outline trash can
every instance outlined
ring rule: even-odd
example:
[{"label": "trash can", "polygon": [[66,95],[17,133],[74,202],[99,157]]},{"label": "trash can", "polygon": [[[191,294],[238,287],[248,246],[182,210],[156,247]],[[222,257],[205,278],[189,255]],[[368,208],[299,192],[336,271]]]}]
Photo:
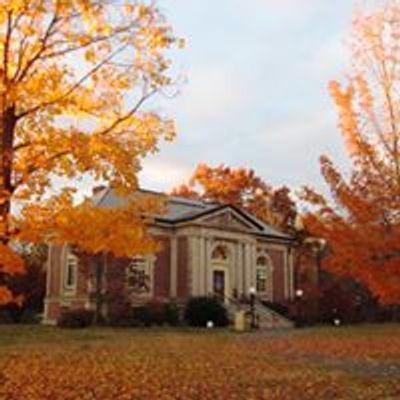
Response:
[{"label": "trash can", "polygon": [[248,326],[246,319],[245,311],[240,310],[235,313],[234,323],[234,327],[235,331],[242,331],[240,332],[247,330],[247,324]]}]

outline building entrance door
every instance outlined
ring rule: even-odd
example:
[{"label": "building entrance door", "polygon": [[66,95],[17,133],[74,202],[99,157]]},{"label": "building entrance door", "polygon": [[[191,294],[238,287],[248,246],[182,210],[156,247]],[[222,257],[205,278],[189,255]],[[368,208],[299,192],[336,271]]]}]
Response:
[{"label": "building entrance door", "polygon": [[214,270],[213,273],[213,289],[214,295],[215,295],[223,301],[227,300],[226,299],[226,288],[225,271],[223,270]]}]

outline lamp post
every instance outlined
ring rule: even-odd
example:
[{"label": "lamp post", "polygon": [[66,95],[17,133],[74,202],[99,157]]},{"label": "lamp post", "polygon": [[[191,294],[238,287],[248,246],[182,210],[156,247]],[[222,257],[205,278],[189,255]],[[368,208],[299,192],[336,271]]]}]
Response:
[{"label": "lamp post", "polygon": [[254,287],[250,287],[249,289],[250,303],[250,313],[251,317],[250,328],[253,329],[257,328],[256,322],[255,307],[255,300],[256,290]]},{"label": "lamp post", "polygon": [[295,291],[296,309],[296,323],[297,327],[300,327],[301,325],[301,304],[302,298],[304,293],[302,289],[298,289]]}]

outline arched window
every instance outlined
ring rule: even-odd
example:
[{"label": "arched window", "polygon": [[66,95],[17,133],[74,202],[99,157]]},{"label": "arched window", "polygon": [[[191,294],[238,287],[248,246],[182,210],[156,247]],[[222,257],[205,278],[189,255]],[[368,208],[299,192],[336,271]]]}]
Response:
[{"label": "arched window", "polygon": [[151,292],[152,282],[152,274],[150,260],[148,257],[139,256],[135,256],[131,258],[127,267],[127,287],[131,292],[147,294]]},{"label": "arched window", "polygon": [[227,249],[225,246],[219,245],[213,250],[212,255],[212,260],[222,261],[226,261],[228,258]]}]

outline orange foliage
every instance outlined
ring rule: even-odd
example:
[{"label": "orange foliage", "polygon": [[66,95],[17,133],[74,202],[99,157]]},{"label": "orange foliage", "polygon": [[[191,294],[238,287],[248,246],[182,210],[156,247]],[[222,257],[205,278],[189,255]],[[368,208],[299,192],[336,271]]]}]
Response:
[{"label": "orange foliage", "polygon": [[[286,186],[275,190],[259,177],[255,175],[254,171],[244,168],[232,168],[222,165],[215,167],[211,167],[205,164],[199,164],[193,174],[188,184],[181,185],[172,191],[173,195],[196,199],[234,205],[248,211],[266,222],[283,229],[292,228],[296,214],[296,208],[294,203],[290,196],[290,191]],[[200,191],[195,190],[200,186]]]},{"label": "orange foliage", "polygon": [[367,335],[324,332],[291,335],[283,333],[265,336],[220,334],[161,333],[113,331],[101,331],[101,340],[89,341],[90,333],[84,333],[85,342],[79,343],[79,336],[63,337],[58,333],[51,332],[52,342],[59,334],[63,345],[46,343],[46,347],[25,345],[2,351],[0,359],[1,374],[0,398],[18,400],[104,399],[139,400],[199,399],[266,400],[363,399],[394,399],[399,397],[400,389],[398,360],[400,356],[400,339],[395,334],[384,336],[371,332]]},{"label": "orange foliage", "polygon": [[[138,203],[125,212],[92,210],[88,201],[75,210],[73,202],[65,197],[64,191],[48,200],[48,192],[56,178],[58,185],[70,190],[81,177],[88,177],[107,184],[124,194],[133,192],[137,187],[137,174],[140,169],[140,161],[147,153],[156,151],[160,139],[172,140],[175,133],[173,122],[144,107],[144,103],[162,89],[173,83],[169,74],[170,61],[165,55],[169,47],[183,43],[174,37],[171,29],[153,2],[129,0],[122,2],[75,0],[68,1],[48,0],[28,0],[8,1],[0,0],[0,203],[0,242],[4,244],[0,250],[0,271],[19,269],[20,265],[5,248],[11,243],[24,238],[40,241],[47,240],[68,240],[79,243],[85,251],[106,250],[106,235],[112,244],[110,250],[120,254],[135,251],[142,243],[145,250],[149,248],[142,221],[138,217],[132,218],[133,211],[145,209],[142,199],[131,200]],[[12,206],[21,211],[25,221],[11,217]],[[125,218],[127,233],[122,229],[121,218]],[[122,243],[116,247],[117,235],[122,235]],[[118,229],[111,230],[111,224]]]},{"label": "orange foliage", "polygon": [[328,241],[331,254],[326,263],[327,267],[337,273],[351,276],[363,282],[376,294],[383,303],[400,303],[400,110],[399,106],[400,68],[399,50],[400,46],[400,7],[394,3],[390,5],[357,15],[353,27],[353,51],[354,69],[346,88],[335,81],[329,86],[339,114],[339,124],[352,164],[351,172],[348,179],[341,174],[327,156],[321,156],[321,167],[323,176],[330,188],[336,206],[329,205],[323,197],[309,189],[304,192],[304,198],[316,207],[316,212],[306,216],[305,222],[311,233]]}]

